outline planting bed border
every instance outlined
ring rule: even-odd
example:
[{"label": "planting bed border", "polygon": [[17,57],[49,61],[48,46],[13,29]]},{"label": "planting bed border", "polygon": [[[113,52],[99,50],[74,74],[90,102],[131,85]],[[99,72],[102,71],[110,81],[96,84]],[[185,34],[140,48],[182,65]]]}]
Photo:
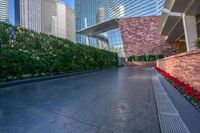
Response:
[{"label": "planting bed border", "polygon": [[188,84],[183,82],[184,81],[181,81],[178,79],[172,76],[168,73],[157,67],[153,67],[171,84],[171,85],[191,103],[199,112],[200,110],[200,92],[197,91],[192,87]]},{"label": "planting bed border", "polygon": [[54,75],[41,77],[27,79],[19,80],[4,82],[0,83],[0,89],[13,86],[24,84],[35,82],[45,81],[47,80],[51,80],[55,79],[68,77],[70,76],[84,74],[89,73],[102,71],[106,70],[110,70],[118,68],[120,68],[123,66],[118,66],[120,67],[115,67],[107,68],[97,69],[85,71],[75,72],[63,74]]}]

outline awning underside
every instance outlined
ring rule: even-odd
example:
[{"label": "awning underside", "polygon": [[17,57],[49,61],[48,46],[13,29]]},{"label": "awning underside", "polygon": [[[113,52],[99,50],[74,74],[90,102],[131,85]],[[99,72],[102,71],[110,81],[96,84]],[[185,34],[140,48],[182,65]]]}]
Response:
[{"label": "awning underside", "polygon": [[106,32],[110,30],[118,28],[118,24],[117,19],[111,19],[113,20],[106,21],[95,25],[81,30],[77,32],[77,33],[90,36],[98,35],[98,34]]},{"label": "awning underside", "polygon": [[159,31],[161,35],[165,35],[168,36],[168,40],[171,41],[177,41],[177,39],[184,35],[184,30],[183,26],[182,15],[178,16],[172,14],[177,13],[189,15],[193,15],[197,16],[200,15],[200,0],[166,0],[165,5],[164,7],[169,11],[168,13],[164,12],[162,13],[160,23],[161,27],[160,25]]}]

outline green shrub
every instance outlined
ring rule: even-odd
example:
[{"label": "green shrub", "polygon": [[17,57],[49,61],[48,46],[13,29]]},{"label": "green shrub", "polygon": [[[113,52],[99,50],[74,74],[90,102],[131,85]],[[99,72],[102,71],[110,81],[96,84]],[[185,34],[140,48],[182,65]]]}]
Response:
[{"label": "green shrub", "polygon": [[8,32],[9,24],[3,23],[0,22],[0,46],[3,46],[8,45]]},{"label": "green shrub", "polygon": [[199,48],[200,48],[200,38],[198,38],[194,41],[196,42],[196,47]]},{"label": "green shrub", "polygon": [[164,56],[162,55],[143,55],[139,56],[134,56],[128,57],[128,61],[130,62],[137,61],[145,61],[143,62],[150,61],[156,61],[156,60],[164,58]]},{"label": "green shrub", "polygon": [[16,39],[14,47],[9,47],[8,35],[8,31],[9,25],[1,23],[0,30],[0,44],[8,47],[0,47],[0,80],[3,81],[11,79],[18,79],[22,78],[27,74],[32,76],[37,75],[41,75],[45,74],[48,75],[80,71],[117,66],[118,64],[118,57],[116,53],[111,52],[104,50],[98,49],[84,45],[79,44],[75,44],[65,39],[58,38],[54,36],[45,34],[43,33],[39,33],[29,30],[17,27],[13,27],[16,35]]}]

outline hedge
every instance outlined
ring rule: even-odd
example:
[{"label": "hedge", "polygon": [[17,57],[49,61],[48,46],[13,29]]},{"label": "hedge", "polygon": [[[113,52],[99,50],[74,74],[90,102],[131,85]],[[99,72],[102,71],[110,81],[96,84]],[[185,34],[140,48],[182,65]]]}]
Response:
[{"label": "hedge", "polygon": [[[36,76],[57,74],[64,73],[80,71],[95,69],[111,67],[118,65],[118,57],[116,53],[87,46],[86,45],[76,44],[67,40],[43,33],[39,33],[19,27],[15,27],[4,23],[0,23],[0,73],[1,71],[0,77],[0,81],[10,80]],[[14,28],[14,32],[16,36],[15,43],[11,44],[8,37],[9,27]]]},{"label": "hedge", "polygon": [[140,56],[134,56],[128,57],[128,61],[130,62],[137,61],[156,61],[156,60],[164,58],[164,56],[162,55],[142,55]]},{"label": "hedge", "polygon": [[194,41],[196,42],[196,47],[199,48],[200,48],[200,38],[198,38]]}]

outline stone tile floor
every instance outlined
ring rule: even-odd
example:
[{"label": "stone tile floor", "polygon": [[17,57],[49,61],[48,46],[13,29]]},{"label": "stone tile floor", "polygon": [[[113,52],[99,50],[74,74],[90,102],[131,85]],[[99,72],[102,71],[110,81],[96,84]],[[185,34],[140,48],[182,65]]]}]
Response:
[{"label": "stone tile floor", "polygon": [[151,80],[150,73],[151,69],[147,68],[142,68],[126,67],[122,68],[109,70],[78,75],[52,80],[32,83],[0,89],[0,133],[159,133],[160,130],[155,102]]}]

